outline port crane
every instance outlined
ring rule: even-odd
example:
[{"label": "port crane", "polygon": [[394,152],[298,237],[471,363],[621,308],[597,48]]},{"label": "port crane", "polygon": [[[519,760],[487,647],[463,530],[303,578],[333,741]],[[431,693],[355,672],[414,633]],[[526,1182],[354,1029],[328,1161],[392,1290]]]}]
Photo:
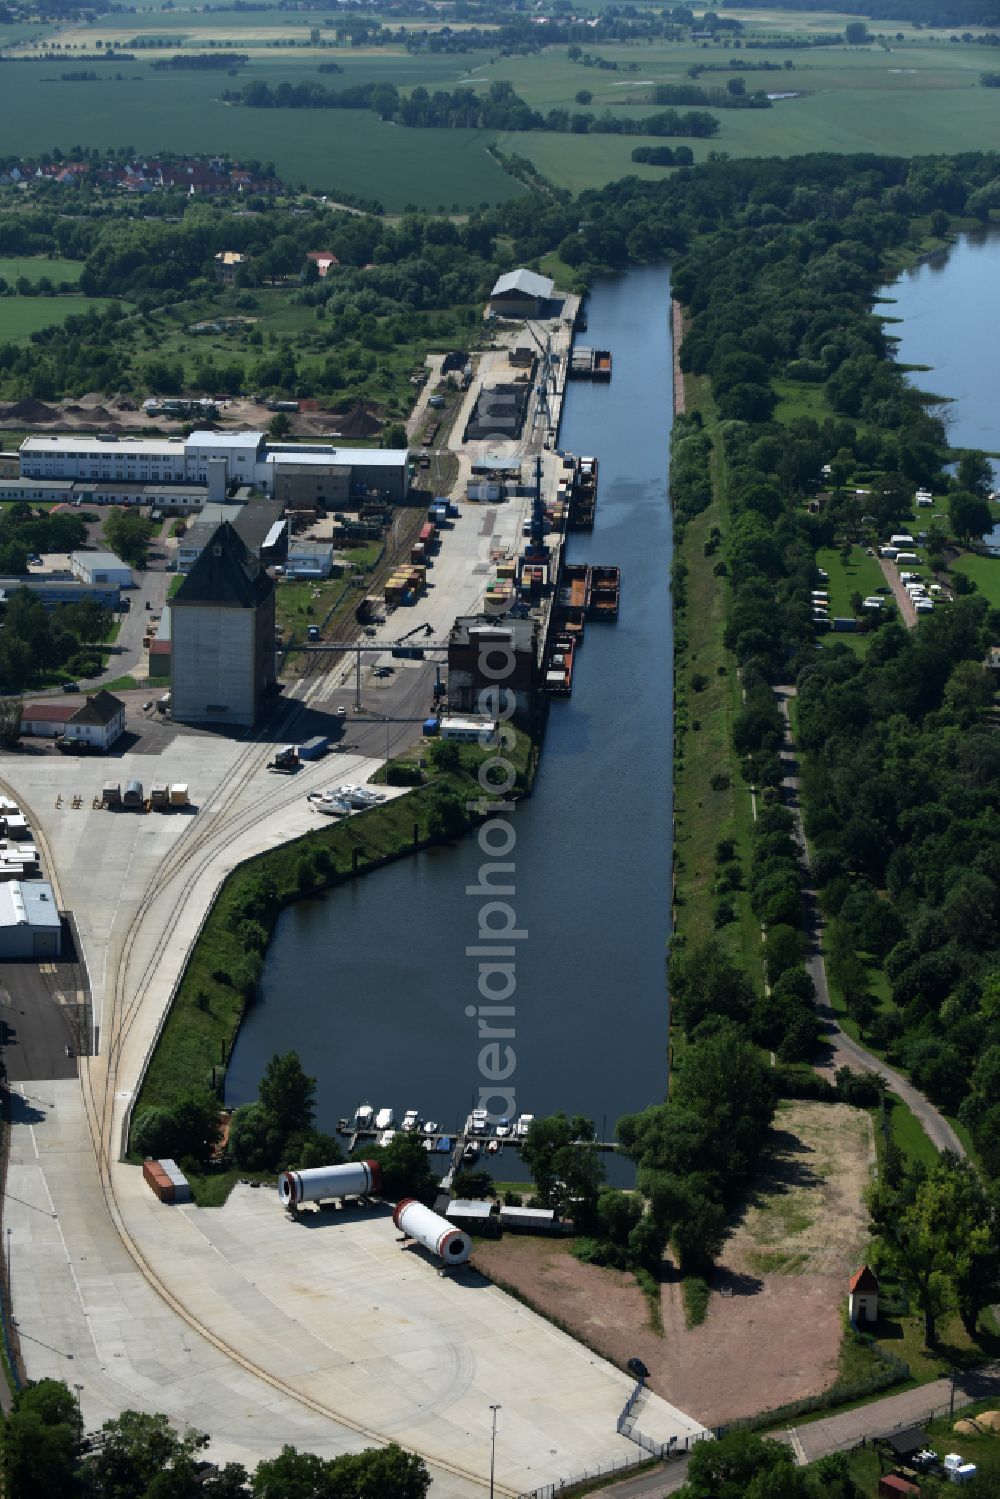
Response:
[{"label": "port crane", "polygon": [[536,388],[537,396],[533,425],[537,426],[541,420],[546,430],[550,427],[552,418],[549,401],[550,381],[553,393],[557,384],[551,349],[551,337],[547,332],[543,343],[529,321],[525,326],[539,350],[541,358]]}]

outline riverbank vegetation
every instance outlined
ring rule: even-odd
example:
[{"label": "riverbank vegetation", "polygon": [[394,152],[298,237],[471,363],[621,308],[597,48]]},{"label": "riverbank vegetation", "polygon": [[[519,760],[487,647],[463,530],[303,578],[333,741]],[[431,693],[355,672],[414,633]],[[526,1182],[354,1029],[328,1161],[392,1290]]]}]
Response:
[{"label": "riverbank vegetation", "polygon": [[[867,657],[814,632],[811,599],[824,567],[842,607],[852,565],[868,591],[879,573],[857,546],[871,513],[878,529],[910,523],[916,486],[944,489],[945,432],[895,367],[869,303],[886,249],[898,253],[921,232],[916,200],[880,174],[885,164],[871,158],[863,194],[889,211],[872,210],[862,235],[850,226],[853,186],[841,182],[841,215],[791,227],[788,197],[765,230],[772,193],[758,191],[757,206],[674,267],[674,286],[691,319],[681,363],[711,389],[676,430],[673,490],[681,520],[678,685],[685,697],[678,778],[683,788],[697,697],[688,690],[685,615],[691,569],[718,550],[717,584],[728,596],[725,644],[739,668],[744,703],[732,724],[732,761],[758,792],[749,868],[734,862],[735,842],[726,844],[719,876],[728,887],[746,884],[754,917],[765,927],[768,995],[744,1007],[740,1019],[752,1038],[792,1063],[811,1060],[818,1047],[812,982],[801,966],[807,935],[801,871],[781,790],[783,727],[773,688],[786,681],[798,689],[797,735],[805,756],[803,794],[832,975],[858,1025],[948,1113],[960,1112],[991,1178],[1000,1098],[990,1070],[999,1039],[991,997],[1000,939],[992,867],[995,770],[987,764],[994,693],[983,662],[1000,623],[984,598],[961,597],[910,632],[889,618],[866,637]],[[683,862],[678,872],[678,936],[672,968],[675,1022],[697,1041],[700,1026],[731,1026],[747,980],[732,975],[723,992],[687,1014],[684,984],[687,963],[703,982],[712,954],[689,943],[689,897],[707,926],[709,892],[704,878],[689,892]],[[988,1192],[970,1210],[984,1241],[978,1272],[997,1286],[997,1204]],[[952,177],[952,208],[966,207],[983,189],[983,159],[936,168]],[[817,386],[818,400],[777,420],[776,387],[790,375]],[[929,1251],[946,1304],[961,1303],[954,1281],[957,1250],[938,1241]],[[894,1210],[873,1208],[880,1227],[922,1198],[905,1173],[887,1176]],[[698,548],[687,542],[687,526],[724,500],[718,531]],[[810,284],[823,285],[823,305],[806,307]],[[808,174],[799,171],[793,195],[808,192]],[[731,903],[721,914],[723,931],[737,911]],[[937,234],[940,210],[925,198]],[[914,162],[910,182],[928,168]],[[924,1335],[937,1338],[932,1314]]]}]

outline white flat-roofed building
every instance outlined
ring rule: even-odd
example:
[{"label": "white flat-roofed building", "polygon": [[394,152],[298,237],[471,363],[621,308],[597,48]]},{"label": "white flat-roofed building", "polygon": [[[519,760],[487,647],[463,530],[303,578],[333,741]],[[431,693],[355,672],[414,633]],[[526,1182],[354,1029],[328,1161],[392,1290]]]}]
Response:
[{"label": "white flat-roofed building", "polygon": [[59,957],[61,949],[61,921],[51,885],[45,881],[23,882],[10,880],[0,885],[0,955],[3,959]]},{"label": "white flat-roofed building", "polygon": [[409,486],[408,450],[337,447],[332,445],[270,445],[264,432],[194,431],[188,438],[152,439],[109,434],[105,436],[30,436],[20,447],[20,479],[40,481],[84,481],[93,486],[93,498],[124,502],[154,501],[169,504],[169,490],[153,496],[144,486],[207,486],[206,499],[223,500],[228,485],[254,486],[281,499],[280,476],[283,467],[300,475],[312,469],[319,478],[336,473],[346,476],[348,493],[374,491],[397,503],[405,499]]},{"label": "white flat-roofed building", "polygon": [[156,483],[164,481],[182,483],[187,478],[185,440],[118,437],[103,438],[91,436],[28,436],[20,447],[20,476],[27,478],[61,478]]},{"label": "white flat-roofed building", "polygon": [[115,555],[105,551],[77,551],[70,554],[70,565],[73,575],[83,582],[89,584],[114,584],[120,587],[131,587],[133,583],[133,576],[131,568]]},{"label": "white flat-roofed building", "polygon": [[266,452],[266,435],[260,431],[227,433],[199,430],[191,433],[185,443],[188,482],[208,484],[209,461],[223,459],[226,463],[228,482],[238,481],[249,485],[255,482],[257,470]]},{"label": "white flat-roofed building", "polygon": [[440,738],[462,742],[480,743],[485,746],[491,744],[497,732],[497,721],[484,718],[480,719],[451,716],[443,716],[440,721]]}]

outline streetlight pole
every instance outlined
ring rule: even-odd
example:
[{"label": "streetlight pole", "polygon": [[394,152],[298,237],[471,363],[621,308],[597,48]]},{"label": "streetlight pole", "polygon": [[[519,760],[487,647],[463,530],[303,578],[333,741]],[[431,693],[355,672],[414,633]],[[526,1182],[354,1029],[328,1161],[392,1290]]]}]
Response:
[{"label": "streetlight pole", "polygon": [[498,1404],[491,1404],[490,1408],[492,1415],[491,1452],[490,1475],[490,1487],[489,1489],[490,1499],[494,1499],[495,1450],[496,1438],[497,1413],[502,1407]]}]

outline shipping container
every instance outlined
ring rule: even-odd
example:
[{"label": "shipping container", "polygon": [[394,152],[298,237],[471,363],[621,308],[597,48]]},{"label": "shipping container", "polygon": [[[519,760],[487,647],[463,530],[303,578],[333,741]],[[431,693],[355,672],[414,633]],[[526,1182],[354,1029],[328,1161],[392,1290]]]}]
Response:
[{"label": "shipping container", "polygon": [[151,786],[150,799],[151,807],[158,810],[164,810],[169,804],[169,793],[168,786],[164,783],[155,783]]},{"label": "shipping container", "polygon": [[170,802],[171,806],[179,807],[186,806],[189,800],[189,791],[187,783],[177,783],[170,786]]},{"label": "shipping container", "polygon": [[121,795],[120,784],[111,781],[104,783],[102,794],[102,805],[106,807],[118,807],[121,803]]},{"label": "shipping container", "polygon": [[299,747],[299,758],[303,760],[313,760],[321,758],[329,746],[329,739],[325,736],[314,736]]},{"label": "shipping container", "polygon": [[143,1175],[146,1182],[160,1201],[166,1203],[173,1203],[175,1189],[174,1184],[163,1169],[158,1161],[150,1159],[143,1162]]},{"label": "shipping container", "polygon": [[193,1200],[189,1182],[174,1160],[170,1159],[161,1159],[158,1165],[173,1187],[173,1199],[174,1203],[187,1202]]},{"label": "shipping container", "polygon": [[143,804],[143,790],[142,783],[137,780],[131,780],[127,783],[122,803],[127,807],[134,808],[141,808]]}]

